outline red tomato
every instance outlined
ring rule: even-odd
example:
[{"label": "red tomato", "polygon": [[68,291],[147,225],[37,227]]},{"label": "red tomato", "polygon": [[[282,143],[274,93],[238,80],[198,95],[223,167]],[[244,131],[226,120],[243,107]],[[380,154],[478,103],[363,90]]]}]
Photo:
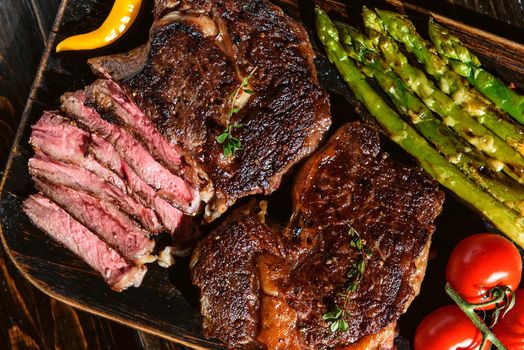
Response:
[{"label": "red tomato", "polygon": [[497,286],[509,286],[513,291],[517,289],[520,283],[522,272],[522,259],[517,249],[511,241],[499,235],[493,234],[475,234],[461,241],[454,249],[448,261],[446,273],[447,280],[456,291],[467,301],[471,303],[479,303],[486,301],[486,297],[489,290]]},{"label": "red tomato", "polygon": [[499,319],[499,320],[493,329],[493,332],[501,342],[505,345],[508,350],[524,350],[524,289],[521,289],[516,292],[516,303],[513,309],[510,310],[507,315]]},{"label": "red tomato", "polygon": [[[465,314],[456,305],[450,305],[439,308],[424,318],[417,328],[415,336],[414,346],[416,350],[479,350],[482,340],[482,334]],[[490,349],[487,345],[483,350]]]}]

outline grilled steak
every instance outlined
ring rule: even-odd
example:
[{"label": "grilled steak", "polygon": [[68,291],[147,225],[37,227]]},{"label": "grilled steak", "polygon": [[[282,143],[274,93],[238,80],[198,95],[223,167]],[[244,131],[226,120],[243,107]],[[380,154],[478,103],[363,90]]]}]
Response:
[{"label": "grilled steak", "polygon": [[[310,158],[297,177],[293,193],[294,209],[290,224],[281,233],[265,224],[252,210],[242,210],[221,225],[199,245],[193,256],[192,267],[193,282],[200,288],[205,336],[222,339],[230,349],[326,349],[334,347],[348,349],[392,349],[396,321],[418,293],[426,265],[429,246],[434,227],[433,222],[443,205],[443,194],[434,182],[420,172],[392,160],[381,150],[379,136],[374,130],[359,123],[344,125],[322,150]],[[338,308],[344,311],[338,316],[347,322],[347,330],[332,332],[323,315]]]},{"label": "grilled steak", "polygon": [[[205,205],[204,219],[212,222],[240,198],[253,194],[273,192],[279,185],[283,176],[291,167],[316,149],[331,123],[328,96],[319,87],[313,62],[314,54],[304,29],[267,0],[190,0],[186,1],[156,1],[154,22],[148,43],[128,53],[91,60],[91,66],[103,77],[82,90],[61,97],[63,117],[56,112],[46,112],[34,127],[30,142],[36,154],[28,166],[38,190],[72,217],[84,235],[94,234],[129,261],[139,266],[153,259],[154,244],[149,233],[172,232],[175,253],[187,252],[197,233],[187,216],[198,216]],[[35,217],[45,211],[40,210],[28,215],[45,230],[53,227],[43,224],[45,217]],[[63,230],[48,232],[60,241]],[[228,143],[236,141],[234,150],[227,155]]]},{"label": "grilled steak", "polygon": [[73,118],[77,120],[91,132],[112,144],[120,155],[144,181],[157,190],[158,194],[184,211],[193,214],[197,211],[200,201],[199,197],[193,188],[182,178],[172,173],[153,158],[153,156],[125,129],[119,127],[103,119],[95,110],[84,105],[85,97],[83,92],[76,92],[78,93],[64,95],[62,99],[62,108]]},{"label": "grilled steak", "polygon": [[120,291],[134,285],[139,287],[147,270],[145,266],[138,267],[128,264],[126,260],[93,233],[83,226],[57,205],[48,199],[41,195],[33,195],[24,202],[24,210],[34,224],[48,234],[54,239],[65,246],[75,254],[79,256],[95,270],[101,274],[111,288],[117,291]]},{"label": "grilled steak", "polygon": [[63,208],[74,218],[89,229],[95,232],[105,241],[111,246],[122,254],[127,259],[140,263],[146,262],[151,260],[150,254],[153,250],[154,246],[154,242],[149,239],[147,232],[141,228],[131,219],[123,213],[114,205],[82,192],[73,190],[63,185],[56,185],[45,182],[37,178],[34,179],[37,189]]},{"label": "grilled steak", "polygon": [[269,253],[280,257],[284,256],[283,247],[283,239],[279,232],[261,223],[253,203],[240,208],[233,212],[227,219],[209,238],[204,240],[195,251],[192,260],[193,280],[200,288],[202,297],[201,312],[204,318],[203,325],[206,336],[218,338],[233,348],[253,348],[253,343],[257,336],[259,328],[258,314],[260,309],[259,287],[260,283],[257,267],[257,259],[259,255]]},{"label": "grilled steak", "polygon": [[78,191],[88,192],[105,201],[112,202],[118,206],[127,214],[140,221],[143,227],[153,233],[158,233],[163,229],[154,211],[138,203],[128,195],[124,193],[117,187],[105,181],[100,177],[81,167],[53,160],[42,154],[37,153],[37,155],[29,161],[29,171],[31,175],[57,185],[61,184]]},{"label": "grilled steak", "polygon": [[[179,145],[187,163],[196,166],[200,179],[211,181],[206,188],[214,188],[214,196],[207,205],[206,214],[208,221],[216,218],[239,198],[256,193],[270,194],[279,186],[282,176],[292,166],[315,150],[330,124],[328,97],[319,87],[313,62],[314,54],[304,29],[267,0],[253,0],[245,1],[188,0],[184,1],[155,1],[156,20],[152,27],[149,44],[126,54],[90,60],[92,67],[104,76],[118,80],[126,94],[145,114],[149,120],[172,145]],[[145,118],[133,108],[121,108],[132,106],[110,82],[103,81],[88,89],[88,101],[103,115],[108,113],[139,135],[152,135],[150,124],[139,122]],[[240,140],[242,148],[234,157],[226,157],[217,137],[222,134],[228,125],[243,125],[234,129],[234,136]]]},{"label": "grilled steak", "polygon": [[[179,228],[183,217],[182,213],[156,194],[155,190],[145,183],[120,156],[111,144],[95,135],[90,134],[72,125],[61,116],[47,112],[33,127],[30,142],[37,152],[43,153],[54,160],[75,165],[90,171],[109,184],[113,185],[124,193],[131,196],[138,202],[154,210],[158,216],[166,230],[173,233],[178,229],[177,236],[174,238],[179,238],[179,232],[183,236],[188,236],[187,232]],[[87,191],[92,193],[92,188]],[[96,159],[92,155],[96,155]]]}]

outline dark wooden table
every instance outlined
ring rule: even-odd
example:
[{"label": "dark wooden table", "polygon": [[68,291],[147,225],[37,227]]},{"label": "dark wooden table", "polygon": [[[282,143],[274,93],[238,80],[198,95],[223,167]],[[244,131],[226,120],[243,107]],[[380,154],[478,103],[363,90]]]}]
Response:
[{"label": "dark wooden table", "polygon": [[[74,309],[50,298],[35,288],[19,274],[2,249],[0,249],[0,349],[127,349],[180,349],[176,345],[167,341]],[[0,170],[2,168],[29,92],[34,75],[47,40],[47,35],[52,25],[60,0],[0,0]],[[455,13],[463,15],[469,11],[483,14],[486,22],[502,35],[506,34],[515,38],[515,31],[521,34],[524,27],[524,3],[520,0],[446,0],[454,6],[448,6],[448,16]],[[426,5],[430,2],[438,6],[441,0],[426,0]]]}]

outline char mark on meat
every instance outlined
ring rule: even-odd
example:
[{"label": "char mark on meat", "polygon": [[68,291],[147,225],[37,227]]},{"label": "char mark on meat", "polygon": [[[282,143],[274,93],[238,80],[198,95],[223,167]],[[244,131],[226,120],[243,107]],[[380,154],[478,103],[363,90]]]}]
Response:
[{"label": "char mark on meat", "polygon": [[[206,219],[212,220],[218,217],[239,198],[258,193],[270,194],[278,187],[284,174],[295,164],[315,150],[331,124],[328,95],[319,87],[313,62],[314,54],[304,28],[266,0],[238,1],[191,0],[183,1],[157,0],[155,4],[155,18],[148,45],[127,55],[97,58],[90,61],[91,67],[105,77],[110,76],[119,82],[126,94],[144,113],[171,145],[180,145],[188,163],[196,167],[199,177],[210,180],[214,193],[206,208]],[[234,136],[240,140],[242,147],[233,157],[225,157],[223,147],[216,139],[228,125],[243,125],[234,129]],[[254,94],[243,93],[233,102],[232,95],[250,75],[248,87]],[[230,113],[234,106],[239,109],[237,113]],[[129,64],[130,59],[136,60],[135,64]]]},{"label": "char mark on meat", "polygon": [[[244,211],[225,221],[200,244],[194,253],[192,265],[192,280],[200,289],[205,336],[222,339],[230,349],[263,348],[318,349],[340,347],[391,349],[396,321],[418,293],[425,270],[434,221],[443,203],[443,195],[438,186],[420,171],[391,160],[381,149],[378,134],[372,129],[359,123],[344,125],[322,149],[310,158],[297,176],[293,190],[294,210],[289,226],[279,234],[250,212]],[[348,326],[346,331],[331,332],[329,322],[322,317],[337,306],[345,311],[342,315]],[[357,283],[353,276],[360,271],[362,274]],[[354,268],[363,262],[363,271]]]},{"label": "char mark on meat", "polygon": [[100,273],[110,287],[116,291],[120,291],[132,286],[138,287],[141,283],[144,276],[147,270],[145,266],[135,266],[130,264],[96,235],[74,219],[65,211],[56,204],[40,194],[29,197],[23,204],[23,210],[34,224],[48,234],[55,240],[83,259],[92,268]]}]

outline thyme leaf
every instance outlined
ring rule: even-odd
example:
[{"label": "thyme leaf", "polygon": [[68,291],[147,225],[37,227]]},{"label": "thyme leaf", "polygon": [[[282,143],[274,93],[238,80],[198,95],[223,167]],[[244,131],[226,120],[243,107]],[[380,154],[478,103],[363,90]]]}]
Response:
[{"label": "thyme leaf", "polygon": [[[371,256],[372,252],[367,246],[366,243],[355,229],[351,227],[348,232],[350,239],[350,246],[358,250],[358,256],[357,260],[346,273],[348,280],[346,285],[345,292],[340,294],[341,296],[345,297],[347,302],[350,293],[357,291],[362,280],[367,266],[366,259]],[[330,330],[334,333],[339,331],[344,332],[349,329],[349,325],[345,318],[346,314],[345,310],[335,304],[334,308],[327,312],[323,316],[323,320],[328,321]]]},{"label": "thyme leaf", "polygon": [[346,288],[346,295],[350,294],[349,293],[357,291],[360,283],[363,278],[365,272],[366,266],[366,258],[368,258],[372,255],[372,251],[366,246],[366,242],[361,238],[359,234],[355,229],[351,227],[348,233],[351,238],[350,246],[357,249],[359,253],[358,259],[347,272],[348,282]]},{"label": "thyme leaf", "polygon": [[330,330],[334,333],[338,331],[343,332],[347,331],[349,328],[347,321],[343,318],[346,314],[344,310],[337,305],[333,309],[327,312],[323,316],[324,320],[329,322],[330,326]]},{"label": "thyme leaf", "polygon": [[239,113],[242,108],[237,106],[237,100],[241,91],[246,94],[251,95],[255,94],[255,92],[248,88],[250,84],[249,82],[258,67],[255,67],[248,76],[243,78],[241,85],[230,94],[229,98],[231,101],[231,106],[227,114],[229,120],[228,125],[224,131],[216,138],[217,142],[223,146],[224,156],[228,158],[230,157],[234,157],[236,152],[242,149],[242,145],[240,140],[233,136],[233,129],[242,127],[242,124],[231,124],[230,120],[233,115]]},{"label": "thyme leaf", "polygon": [[237,151],[242,149],[241,141],[232,134],[234,129],[242,127],[242,124],[229,124],[226,128],[216,139],[218,143],[223,145],[224,156],[230,158],[228,157],[234,156]]}]

